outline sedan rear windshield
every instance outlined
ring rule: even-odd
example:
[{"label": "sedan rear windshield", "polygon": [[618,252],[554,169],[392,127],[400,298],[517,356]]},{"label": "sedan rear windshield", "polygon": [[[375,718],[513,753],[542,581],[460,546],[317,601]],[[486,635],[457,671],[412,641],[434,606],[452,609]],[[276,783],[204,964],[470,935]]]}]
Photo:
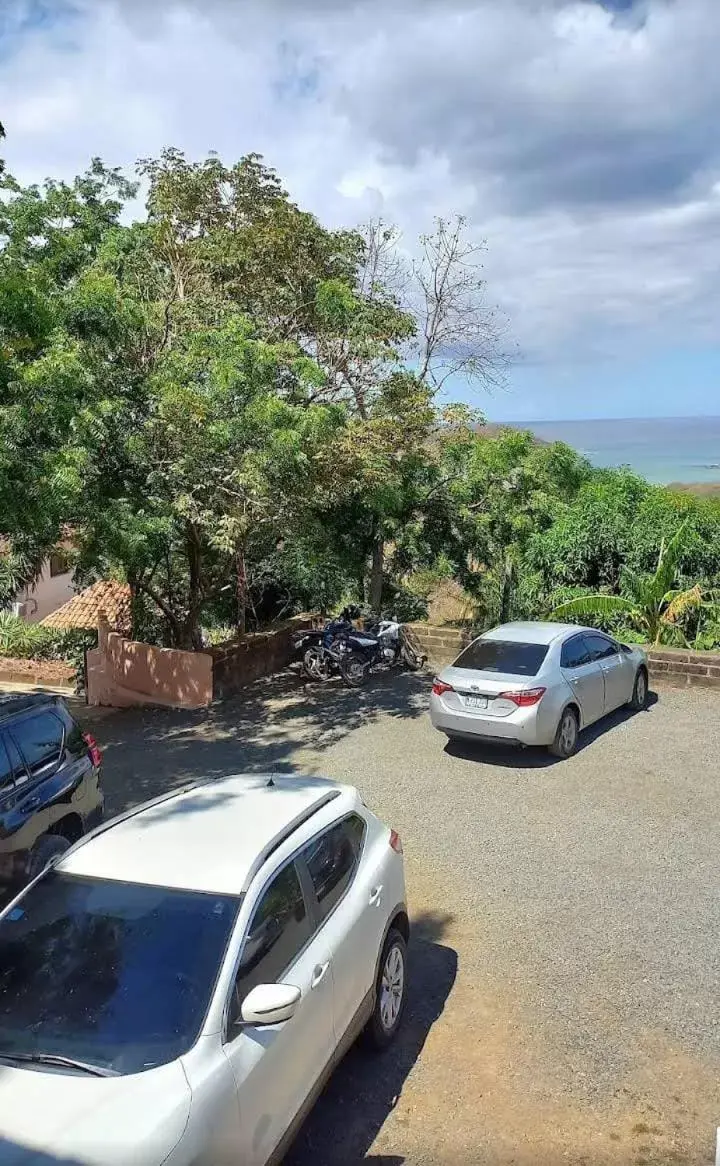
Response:
[{"label": "sedan rear windshield", "polygon": [[176,1059],[190,1048],[198,1036],[240,904],[241,898],[71,876],[55,871],[41,880],[0,920],[0,1055],[48,1055],[66,1057],[122,1073],[139,1072]]},{"label": "sedan rear windshield", "polygon": [[461,654],[452,666],[461,669],[500,673],[515,676],[533,676],[537,674],[548,652],[548,645],[481,638],[470,644]]}]

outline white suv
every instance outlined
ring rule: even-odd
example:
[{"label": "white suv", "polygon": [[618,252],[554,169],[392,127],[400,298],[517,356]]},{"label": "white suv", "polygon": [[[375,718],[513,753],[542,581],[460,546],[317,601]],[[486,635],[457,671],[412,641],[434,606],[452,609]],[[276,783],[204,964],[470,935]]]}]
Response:
[{"label": "white suv", "polygon": [[375,1046],[386,1047],[397,1031],[405,1001],[408,933],[402,850],[398,836],[369,812],[354,789],[314,778],[238,776],[190,787],[135,809],[87,836],[35,880],[0,914],[0,1159],[4,1165],[45,1161],[44,1154],[81,1166],[238,1166],[278,1161],[338,1060],[362,1031]]}]

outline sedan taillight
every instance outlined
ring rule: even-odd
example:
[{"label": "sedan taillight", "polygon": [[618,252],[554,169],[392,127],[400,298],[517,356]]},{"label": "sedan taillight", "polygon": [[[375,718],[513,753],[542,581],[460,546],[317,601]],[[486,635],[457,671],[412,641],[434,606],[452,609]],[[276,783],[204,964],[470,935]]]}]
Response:
[{"label": "sedan taillight", "polygon": [[518,707],[530,707],[539,703],[546,691],[545,687],[538,687],[532,689],[514,692],[511,691],[500,693],[497,699],[503,699],[512,702]]},{"label": "sedan taillight", "polygon": [[88,750],[88,754],[94,767],[99,767],[102,762],[102,753],[96,741],[92,735],[88,733],[83,733],[82,735]]},{"label": "sedan taillight", "polygon": [[447,692],[453,692],[454,690],[452,686],[436,678],[433,682],[432,689],[433,694],[440,696]]},{"label": "sedan taillight", "polygon": [[395,830],[391,829],[389,842],[391,847],[397,854],[402,855],[403,853],[403,848],[400,836]]}]

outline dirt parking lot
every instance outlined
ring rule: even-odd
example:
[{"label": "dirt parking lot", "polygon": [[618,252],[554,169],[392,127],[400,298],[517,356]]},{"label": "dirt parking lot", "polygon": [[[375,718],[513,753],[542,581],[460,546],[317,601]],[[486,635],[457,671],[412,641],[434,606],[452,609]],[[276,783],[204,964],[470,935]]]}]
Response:
[{"label": "dirt parking lot", "polygon": [[452,748],[431,728],[426,714],[429,679],[409,676],[385,677],[358,694],[337,687],[309,688],[283,675],[205,713],[84,710],[105,750],[108,809],[113,812],[192,778],[242,771],[297,770],[352,782],[403,837],[414,920],[412,993],[402,1038],[380,1061],[353,1050],[327,1089],[288,1160],[294,1166],[367,1162],[392,1166],[438,1163],[519,1164],[710,1164],[715,1158],[715,1127],[720,1124],[718,823],[719,817],[720,697],[710,692],[662,689],[646,713],[618,716],[589,732],[577,756],[556,764],[543,754]]}]

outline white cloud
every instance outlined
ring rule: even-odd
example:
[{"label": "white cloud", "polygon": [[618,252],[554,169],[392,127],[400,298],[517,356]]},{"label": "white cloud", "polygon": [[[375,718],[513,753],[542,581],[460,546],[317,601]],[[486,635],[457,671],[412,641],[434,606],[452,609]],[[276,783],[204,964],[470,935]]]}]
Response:
[{"label": "white cloud", "polygon": [[230,158],[257,149],[278,169],[295,197],[331,223],[351,223],[379,213],[400,223],[409,239],[436,215],[462,211],[488,243],[489,296],[506,307],[522,350],[547,361],[714,338],[720,265],[720,143],[715,122],[720,94],[720,29],[715,0],[642,0],[621,17],[594,0],[382,0],[210,0],[181,3],[170,0],[74,0],[75,13],[22,28],[16,0],[12,30],[0,42],[0,115],[8,133],[5,151],[10,169],[26,180],[79,171],[93,153],[124,166],[171,143],[199,156],[213,148]]}]

